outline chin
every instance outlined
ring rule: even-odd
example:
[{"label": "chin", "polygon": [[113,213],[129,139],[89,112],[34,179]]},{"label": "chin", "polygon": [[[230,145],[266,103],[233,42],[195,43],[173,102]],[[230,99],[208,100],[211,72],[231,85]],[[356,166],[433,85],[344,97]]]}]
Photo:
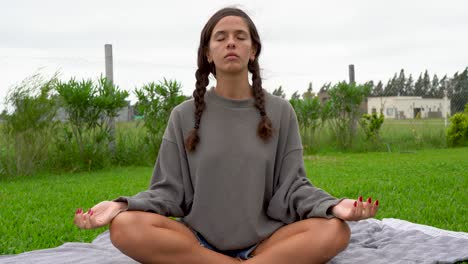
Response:
[{"label": "chin", "polygon": [[232,67],[227,67],[215,70],[218,72],[221,72],[227,74],[233,75],[234,74],[242,74],[244,72],[248,72],[248,71],[247,67],[246,67],[230,66]]}]

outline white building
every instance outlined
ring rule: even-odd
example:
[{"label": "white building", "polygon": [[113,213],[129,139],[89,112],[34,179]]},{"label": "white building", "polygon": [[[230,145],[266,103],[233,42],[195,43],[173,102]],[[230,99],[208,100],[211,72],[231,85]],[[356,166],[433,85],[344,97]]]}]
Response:
[{"label": "white building", "polygon": [[444,118],[450,115],[450,100],[446,98],[439,99],[429,98],[424,98],[416,96],[390,96],[388,97],[369,97],[367,109],[368,114],[382,110],[385,118],[392,119],[402,119],[425,118]]}]

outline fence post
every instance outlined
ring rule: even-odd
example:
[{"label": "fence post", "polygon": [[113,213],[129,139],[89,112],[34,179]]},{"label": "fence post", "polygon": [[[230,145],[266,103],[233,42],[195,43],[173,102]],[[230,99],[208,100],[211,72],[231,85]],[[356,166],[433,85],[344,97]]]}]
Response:
[{"label": "fence post", "polygon": [[[106,77],[107,81],[111,83],[111,85],[114,85],[113,76],[113,62],[112,45],[110,44],[105,44],[105,65]],[[110,136],[109,149],[111,153],[113,157],[115,153],[115,121],[113,117],[110,117],[109,122]]]},{"label": "fence post", "polygon": [[448,125],[448,104],[447,89],[445,89],[444,92],[444,121],[445,127],[449,126]]}]

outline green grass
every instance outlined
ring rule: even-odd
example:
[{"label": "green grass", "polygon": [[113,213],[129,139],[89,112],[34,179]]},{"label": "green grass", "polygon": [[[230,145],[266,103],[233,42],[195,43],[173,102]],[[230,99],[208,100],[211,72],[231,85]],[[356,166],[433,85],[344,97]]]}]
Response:
[{"label": "green grass", "polygon": [[151,167],[130,167],[126,168],[113,168],[91,173],[66,174],[58,175],[37,175],[33,177],[23,177],[0,181],[0,254],[10,254],[37,249],[55,247],[69,241],[84,242],[89,242],[105,229],[103,228],[96,230],[79,230],[73,224],[73,217],[76,209],[81,206],[86,210],[100,201],[113,199],[120,195],[132,195],[147,188],[151,171]]},{"label": "green grass", "polygon": [[[425,150],[412,153],[387,153],[333,154],[309,156],[305,157],[306,170],[313,183],[336,196],[356,198],[360,195],[370,196],[379,199],[381,206],[377,218],[398,218],[451,230],[468,232],[468,208],[465,203],[468,199],[468,148]],[[105,229],[81,230],[73,226],[73,216],[77,207],[88,208],[100,201],[112,199],[120,195],[132,195],[146,188],[152,171],[152,167],[126,167],[106,169],[98,172],[55,175],[37,175],[33,177],[20,177],[0,180],[0,254],[12,254],[37,249],[55,247],[67,242],[89,242]]]},{"label": "green grass", "polygon": [[468,157],[468,148],[458,148],[454,149],[426,150],[402,153],[335,154],[306,157],[306,169],[313,183],[334,195],[355,198],[362,194],[379,200],[381,206],[377,218],[397,218],[450,230],[468,232]]}]

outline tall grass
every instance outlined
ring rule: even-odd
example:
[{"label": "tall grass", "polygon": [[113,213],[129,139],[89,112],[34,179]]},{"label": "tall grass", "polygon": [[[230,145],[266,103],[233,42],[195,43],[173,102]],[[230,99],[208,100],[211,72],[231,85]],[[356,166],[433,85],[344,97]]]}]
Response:
[{"label": "tall grass", "polygon": [[153,165],[155,161],[158,149],[153,149],[152,144],[146,142],[146,138],[147,132],[141,121],[134,121],[132,122],[123,122],[117,123],[116,130],[116,137],[117,145],[113,163],[120,166],[130,165],[143,166]]},{"label": "tall grass", "polygon": [[[42,159],[35,159],[40,162],[40,166],[29,167],[28,173],[21,173],[21,171],[15,171],[11,168],[16,168],[19,161],[24,157],[28,157],[28,153],[19,153],[15,151],[13,138],[5,133],[0,133],[0,177],[11,177],[17,175],[33,174],[49,172],[62,173],[70,172],[91,171],[96,170],[115,165],[120,166],[136,165],[137,166],[149,166],[154,164],[158,150],[153,148],[145,141],[146,130],[138,121],[133,122],[124,122],[116,124],[116,146],[115,153],[110,152],[105,143],[96,148],[96,143],[91,140],[85,141],[89,143],[84,145],[84,160],[76,144],[76,140],[71,134],[66,123],[60,124],[58,128],[54,130],[54,134],[38,137],[37,136],[21,137],[23,143],[29,146],[35,146],[42,142],[47,142],[47,146],[39,149]],[[20,166],[23,170],[27,167]],[[0,130],[2,125],[0,122]],[[87,135],[83,137],[86,139]]]},{"label": "tall grass", "polygon": [[[351,146],[346,152],[384,151],[387,152],[404,152],[425,149],[443,148],[447,147],[446,134],[446,129],[444,124],[444,120],[440,119],[399,120],[392,120],[386,119],[383,124],[380,133],[380,138],[376,141],[371,141],[367,140],[362,130],[359,128]],[[325,125],[312,135],[303,131],[301,132],[305,152],[311,154],[316,153],[343,152],[337,143],[329,126]]]},{"label": "tall grass", "polygon": [[[41,172],[66,172],[89,171],[99,169],[111,165],[126,166],[130,165],[143,166],[150,166],[154,164],[158,151],[147,140],[147,132],[141,120],[130,122],[117,122],[116,127],[116,152],[113,156],[104,145],[99,153],[91,152],[87,155],[91,158],[86,162],[82,162],[76,145],[66,131],[66,125],[62,124],[61,129],[57,129],[55,134],[50,136],[49,141],[53,141],[53,144],[49,144],[45,154],[47,158],[45,163],[41,165]],[[353,145],[345,152],[364,152],[368,151],[387,152],[411,152],[424,149],[438,149],[447,147],[446,138],[446,130],[443,119],[427,119],[423,120],[385,120],[380,133],[380,139],[376,141],[368,141],[362,130],[358,129],[357,134],[353,141]],[[306,154],[343,152],[335,139],[329,126],[325,125],[314,133],[302,131],[302,140]],[[12,150],[6,142],[6,137],[0,133],[0,176],[6,176],[5,170],[2,171],[2,163],[8,165],[12,160]],[[89,148],[90,151],[96,148]]]}]

